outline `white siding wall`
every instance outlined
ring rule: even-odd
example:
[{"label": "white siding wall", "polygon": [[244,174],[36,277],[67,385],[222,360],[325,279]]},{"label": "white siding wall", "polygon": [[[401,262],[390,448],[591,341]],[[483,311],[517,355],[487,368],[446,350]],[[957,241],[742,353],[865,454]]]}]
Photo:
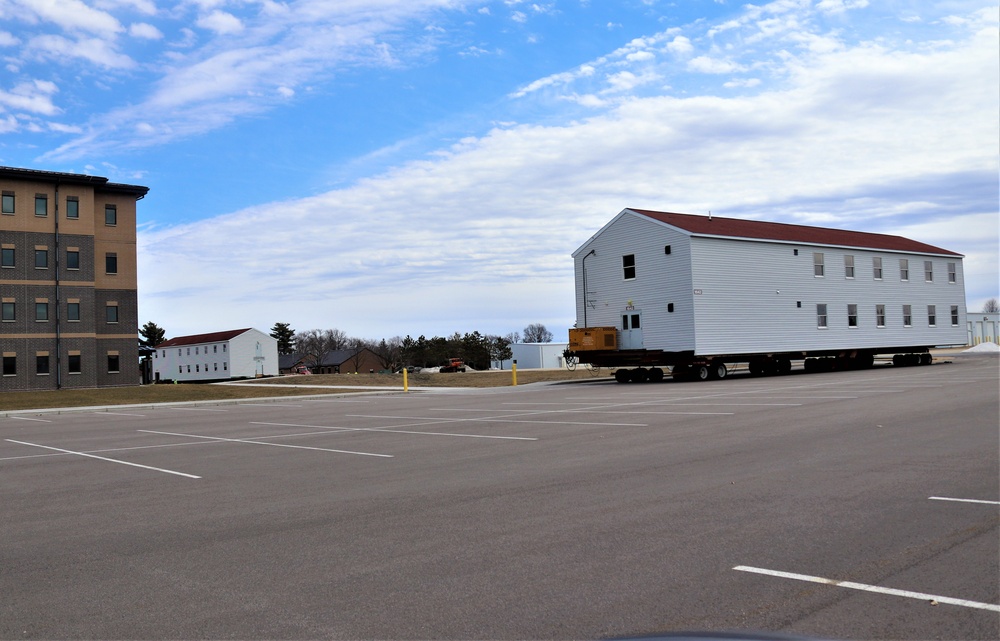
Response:
[{"label": "white siding wall", "polygon": [[[961,259],[865,250],[704,238],[693,238],[694,287],[703,293],[694,297],[697,314],[697,352],[701,354],[744,353],[791,350],[964,344],[966,340],[965,297]],[[817,329],[817,304],[827,304],[827,329]],[[824,277],[814,277],[814,252],[824,253]],[[848,327],[848,304],[858,305],[858,327]],[[886,317],[885,328],[876,327],[876,304],[885,304]],[[909,260],[909,281],[903,282],[900,278],[899,258]],[[854,256],[854,279],[846,277],[844,255]],[[873,257],[882,258],[882,280],[874,280]],[[912,326],[903,327],[904,304],[912,306]],[[933,261],[934,282],[925,282],[924,263]],[[928,326],[928,305],[936,305],[936,327]],[[956,264],[956,283],[948,283],[947,263]],[[958,325],[952,326],[950,306],[959,305]]]},{"label": "white siding wall", "polygon": [[[690,240],[686,234],[636,214],[625,212],[604,228],[574,254],[576,282],[577,327],[584,327],[583,259],[593,248],[597,253],[586,259],[588,299],[593,303],[586,311],[586,327],[612,326],[621,329],[621,318],[630,300],[635,310],[642,313],[643,342],[646,349],[659,349],[667,351],[694,350],[694,315],[690,266]],[[621,257],[628,254],[635,254],[636,276],[634,280],[624,280]],[[667,256],[664,247],[671,246],[671,253]],[[668,306],[672,302],[674,311],[668,313]]]},{"label": "white siding wall", "polygon": [[[266,376],[278,375],[278,365],[277,340],[255,329],[252,329],[236,337],[231,340],[231,376],[252,378],[261,373]],[[264,359],[260,364],[254,360],[258,353],[258,343],[260,347],[260,354]]]},{"label": "white siding wall", "polygon": [[157,350],[153,361],[154,381],[158,373],[161,380],[196,381],[201,380],[215,380],[230,377],[229,368],[229,352],[227,342],[219,342],[195,345],[187,345],[180,347],[170,347]]}]

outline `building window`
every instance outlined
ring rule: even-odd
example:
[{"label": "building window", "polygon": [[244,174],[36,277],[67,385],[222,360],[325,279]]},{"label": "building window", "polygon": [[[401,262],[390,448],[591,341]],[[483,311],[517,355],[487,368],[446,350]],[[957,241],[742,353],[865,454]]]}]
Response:
[{"label": "building window", "polygon": [[845,274],[845,278],[852,279],[855,277],[854,260],[854,255],[845,255],[844,258]]},{"label": "building window", "polygon": [[66,208],[66,218],[71,219],[79,219],[79,201],[77,197],[69,196],[71,197],[67,197]]},{"label": "building window", "polygon": [[625,280],[631,280],[636,278],[635,255],[625,255],[622,257],[623,275]]},{"label": "building window", "polygon": [[49,375],[50,373],[49,354],[38,354],[36,357],[36,375]]},{"label": "building window", "polygon": [[68,356],[68,374],[80,374],[82,371],[82,366],[81,355],[78,353],[70,353]]},{"label": "building window", "polygon": [[952,284],[956,283],[957,277],[956,263],[952,262],[947,263],[948,275],[948,282]]},{"label": "building window", "polygon": [[199,353],[199,348],[200,347],[196,346],[195,351],[195,355],[198,355]]},{"label": "building window", "polygon": [[195,372],[198,373],[200,373],[200,364],[196,364],[196,368]]},{"label": "building window", "polygon": [[909,277],[908,259],[899,259],[900,273],[900,281],[908,281]]},{"label": "building window", "polygon": [[35,197],[35,216],[42,217],[47,216],[47,195],[41,194],[37,194]]},{"label": "building window", "polygon": [[932,327],[936,326],[936,305],[928,305],[928,326]]},{"label": "building window", "polygon": [[118,268],[117,253],[106,253],[106,274],[118,274]]},{"label": "building window", "polygon": [[12,354],[3,354],[3,376],[16,376],[16,355]]},{"label": "building window", "polygon": [[68,249],[66,255],[66,268],[69,270],[79,270],[80,266],[80,254],[78,250]]},{"label": "building window", "polygon": [[0,306],[2,309],[2,322],[12,322],[16,320],[16,303],[12,301],[4,301]]},{"label": "building window", "polygon": [[882,265],[882,257],[873,257],[873,276],[875,280],[882,280],[883,276]]},{"label": "building window", "polygon": [[950,310],[951,314],[951,326],[959,326],[959,309],[957,305],[953,305]]},{"label": "building window", "polygon": [[814,276],[819,277],[824,277],[824,253],[813,253],[814,261]]},{"label": "building window", "polygon": [[858,306],[855,304],[848,304],[847,308],[848,310],[848,327],[858,327]]},{"label": "building window", "polygon": [[120,359],[119,355],[115,354],[108,354],[107,359],[108,373],[111,374],[115,373],[119,373],[120,369]]},{"label": "building window", "polygon": [[226,351],[227,346],[228,345],[224,344],[222,346],[223,353],[227,352]]},{"label": "building window", "polygon": [[48,269],[48,250],[36,248],[35,251],[35,269]]},{"label": "building window", "polygon": [[7,268],[12,268],[16,266],[16,255],[14,247],[4,247],[0,252],[0,266]]},{"label": "building window", "polygon": [[817,304],[817,328],[827,328],[827,304]]},{"label": "building window", "polygon": [[877,304],[876,307],[876,323],[877,327],[885,327],[885,304]]},{"label": "building window", "polygon": [[109,226],[113,226],[117,225],[117,211],[115,205],[105,205],[105,224]]},{"label": "building window", "polygon": [[35,306],[36,312],[35,316],[35,320],[39,322],[43,322],[48,321],[49,314],[48,311],[48,301],[36,301]]},{"label": "building window", "polygon": [[118,323],[119,316],[118,313],[118,304],[108,304],[106,307],[106,323]]},{"label": "building window", "polygon": [[80,322],[80,302],[67,302],[67,320],[70,322]]},{"label": "building window", "polygon": [[15,213],[15,196],[13,192],[4,191],[2,194],[2,207],[0,207],[1,213],[10,215]]},{"label": "building window", "polygon": [[925,281],[928,282],[933,282],[933,261],[925,261],[924,263]]},{"label": "building window", "polygon": [[902,305],[903,317],[903,323],[904,327],[908,327],[912,325],[912,320],[911,305]]}]

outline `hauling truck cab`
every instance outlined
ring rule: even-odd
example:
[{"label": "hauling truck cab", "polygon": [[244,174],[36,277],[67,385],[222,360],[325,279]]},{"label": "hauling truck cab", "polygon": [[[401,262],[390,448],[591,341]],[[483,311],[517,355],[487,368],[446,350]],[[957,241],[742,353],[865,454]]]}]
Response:
[{"label": "hauling truck cab", "polygon": [[961,254],[899,236],[818,227],[625,208],[574,253],[576,292],[576,327],[570,330],[568,356],[596,366],[617,368],[616,377],[621,383],[663,379],[667,367],[675,378],[724,378],[733,364],[746,363],[753,374],[779,374],[791,370],[792,361],[803,360],[807,371],[870,367],[877,356],[892,356],[897,364],[930,363],[930,348],[966,344],[965,296]]}]

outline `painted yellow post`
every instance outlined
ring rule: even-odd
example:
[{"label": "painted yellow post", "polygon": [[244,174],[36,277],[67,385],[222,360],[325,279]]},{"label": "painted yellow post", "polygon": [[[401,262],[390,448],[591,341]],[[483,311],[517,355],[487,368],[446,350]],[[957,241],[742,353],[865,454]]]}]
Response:
[{"label": "painted yellow post", "polygon": [[512,364],[512,386],[517,386],[517,365],[515,360]]},{"label": "painted yellow post", "polygon": [[407,368],[403,367],[402,371],[403,377],[403,388],[404,392],[408,392],[408,383]]}]

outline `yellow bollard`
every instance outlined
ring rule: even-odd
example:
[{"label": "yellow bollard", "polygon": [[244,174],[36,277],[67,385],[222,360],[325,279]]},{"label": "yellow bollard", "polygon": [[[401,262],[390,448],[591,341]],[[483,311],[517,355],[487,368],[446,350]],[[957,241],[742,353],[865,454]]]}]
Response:
[{"label": "yellow bollard", "polygon": [[403,388],[404,392],[408,392],[408,379],[407,368],[403,367],[402,371],[403,377]]},{"label": "yellow bollard", "polygon": [[516,359],[512,364],[512,386],[517,386],[517,370]]}]

